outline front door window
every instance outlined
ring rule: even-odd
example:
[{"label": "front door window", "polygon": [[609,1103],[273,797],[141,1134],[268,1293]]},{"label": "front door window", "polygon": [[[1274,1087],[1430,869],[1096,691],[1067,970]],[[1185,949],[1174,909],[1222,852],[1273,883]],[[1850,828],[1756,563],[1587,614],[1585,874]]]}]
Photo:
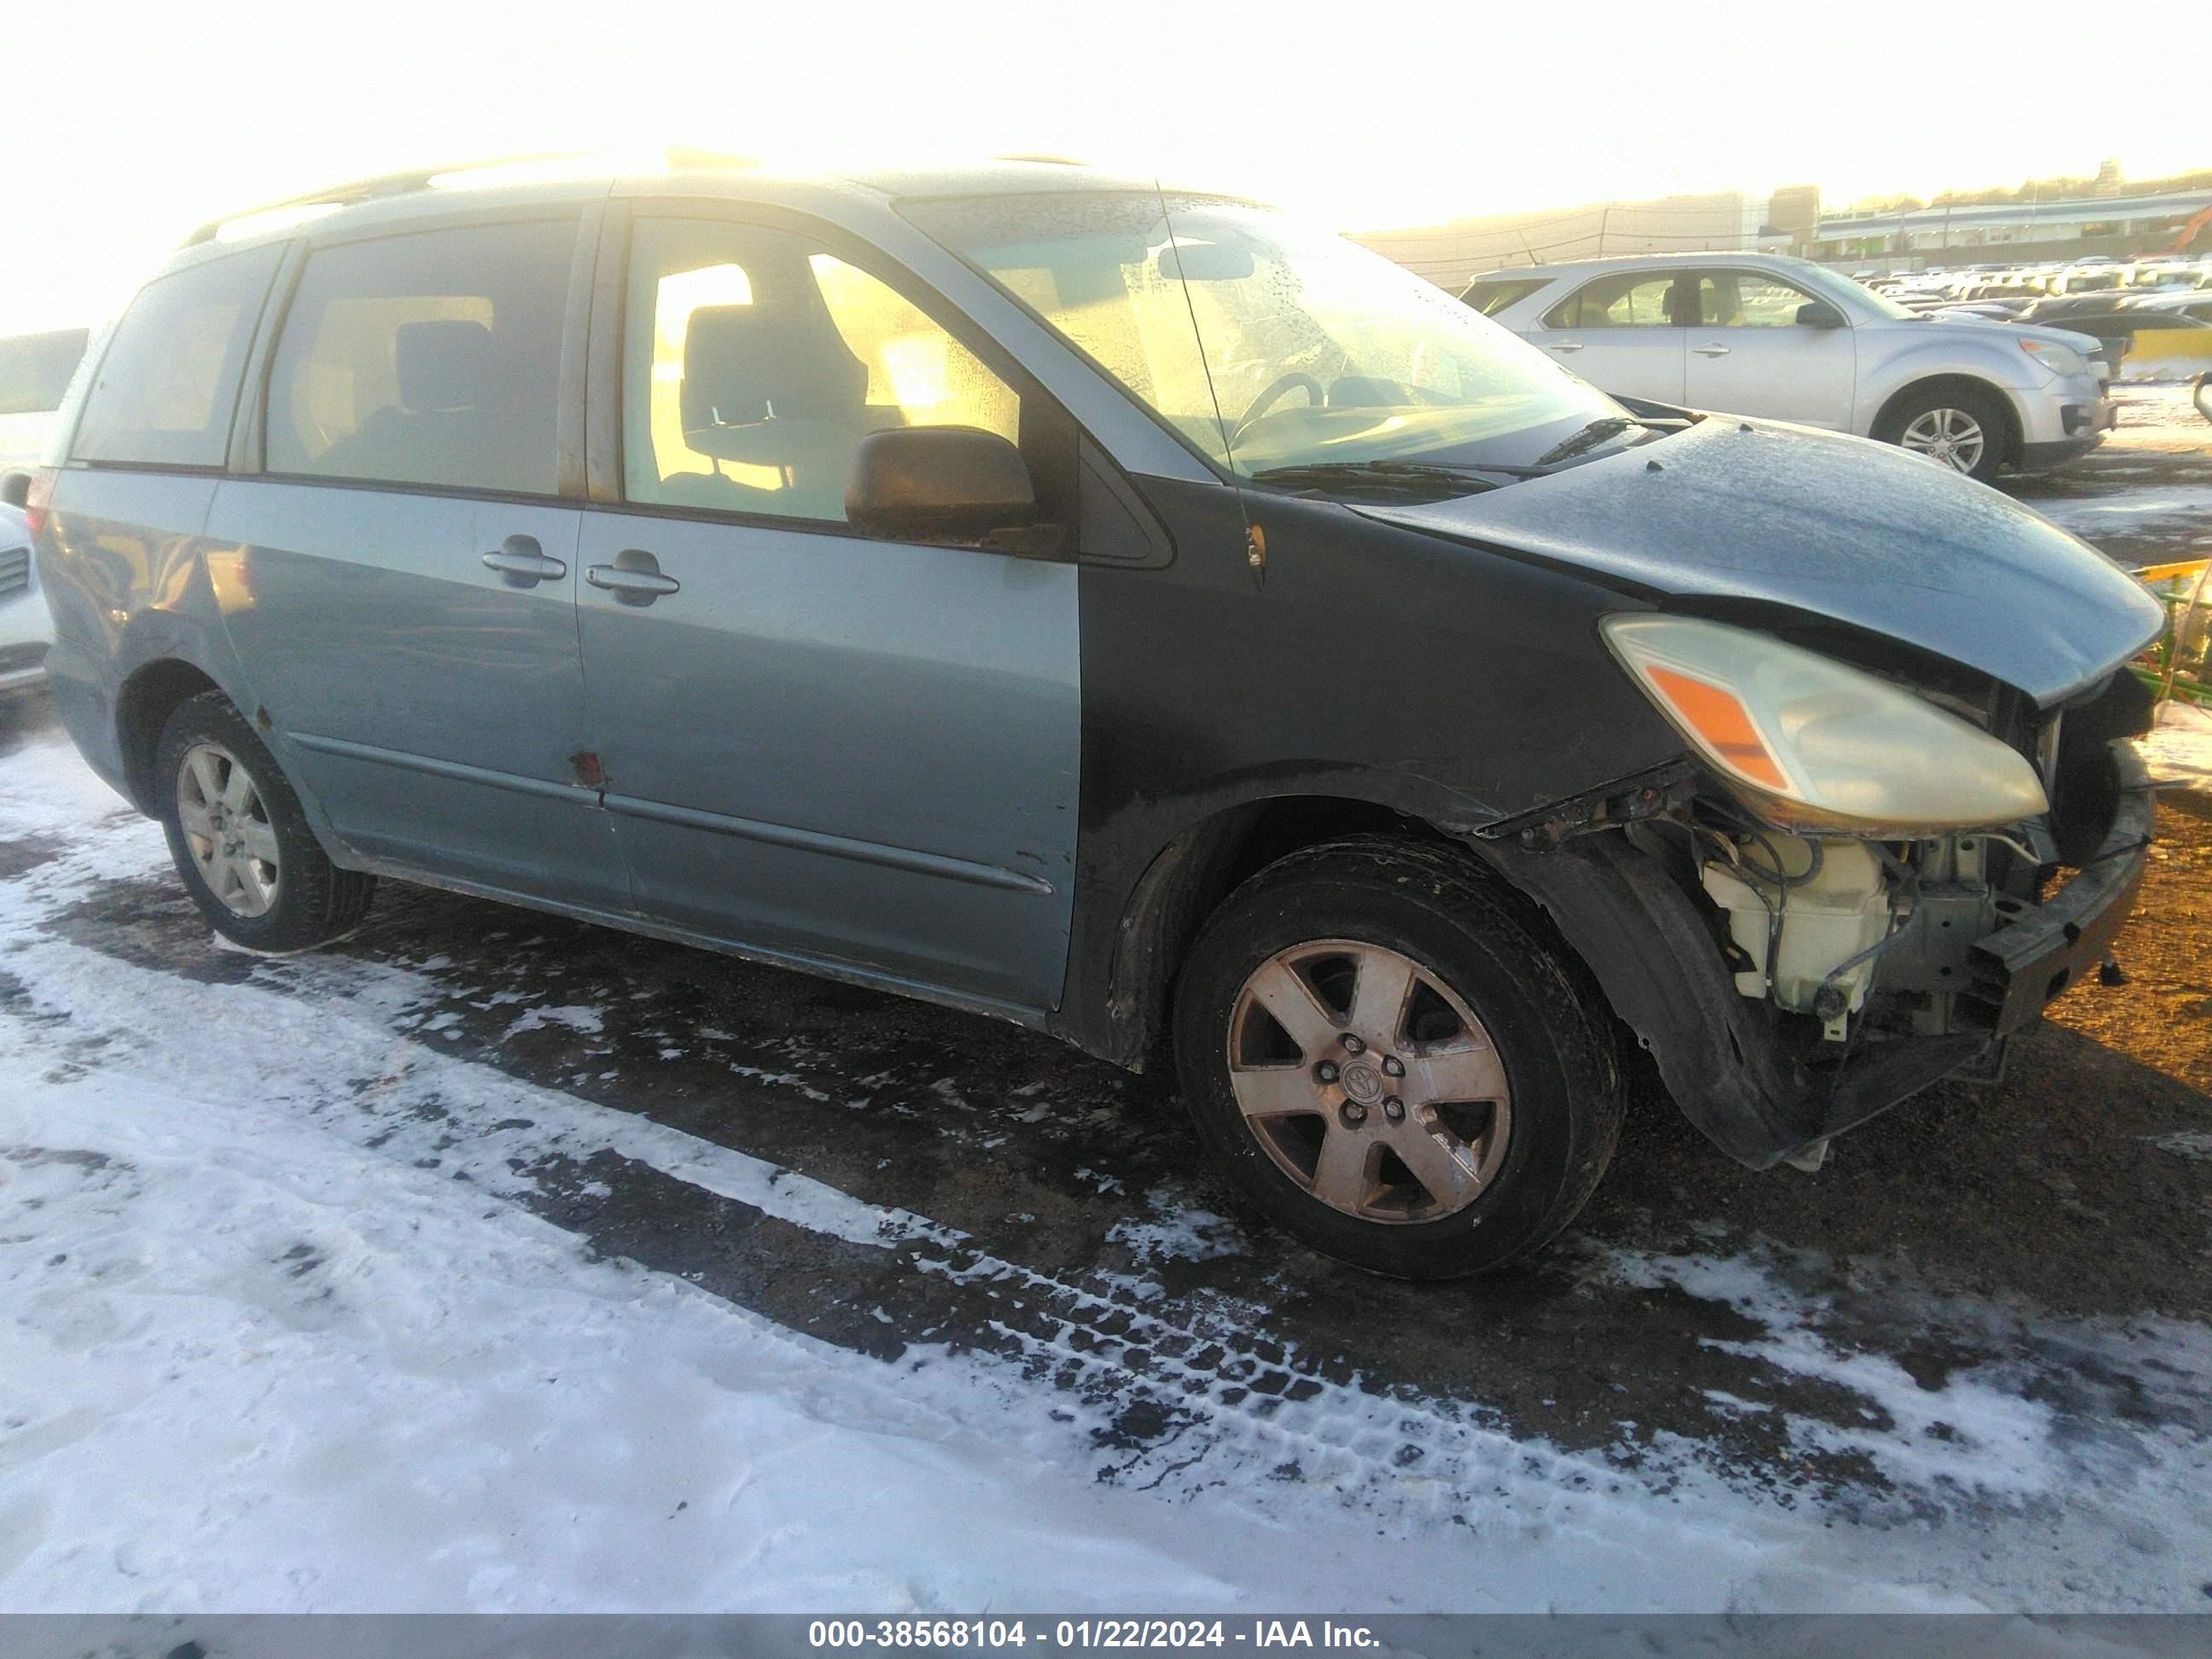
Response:
[{"label": "front door window", "polygon": [[624,475],[631,502],[842,523],[844,489],[855,447],[866,434],[896,426],[972,426],[1018,441],[1020,398],[969,349],[884,281],[802,238],[775,229],[696,221],[643,219],[635,228],[625,331]]}]

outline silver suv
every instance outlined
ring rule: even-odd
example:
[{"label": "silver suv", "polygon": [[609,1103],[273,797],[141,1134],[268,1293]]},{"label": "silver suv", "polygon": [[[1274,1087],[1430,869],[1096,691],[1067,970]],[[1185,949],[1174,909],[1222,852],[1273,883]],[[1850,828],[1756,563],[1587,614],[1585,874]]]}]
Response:
[{"label": "silver suv", "polygon": [[1784,255],[1702,253],[1604,259],[1498,273],[1471,283],[1462,298],[1613,396],[1788,421],[1897,443],[1984,482],[2007,466],[2026,471],[2054,467],[2096,447],[2116,417],[2092,360],[2097,342],[2053,329],[1930,319],[1821,266]]}]

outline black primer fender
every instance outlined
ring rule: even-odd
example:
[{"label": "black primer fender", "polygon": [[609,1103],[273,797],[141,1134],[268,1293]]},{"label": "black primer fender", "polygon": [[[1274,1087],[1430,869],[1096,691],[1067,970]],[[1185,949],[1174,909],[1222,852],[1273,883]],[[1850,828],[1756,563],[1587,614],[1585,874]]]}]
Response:
[{"label": "black primer fender", "polygon": [[1226,487],[1137,478],[1133,487],[1171,532],[1172,557],[1120,563],[1087,558],[1080,571],[1083,747],[1076,880],[1067,976],[1051,1029],[1087,1050],[1123,1064],[1142,1063],[1176,959],[1195,925],[1188,895],[1213,896],[1243,835],[1270,804],[1289,798],[1350,804],[1452,832],[1470,833],[1679,759],[1681,743],[1611,659],[1596,630],[1600,617],[1643,603],[1600,582],[1367,517],[1331,502],[1252,489],[1243,498],[1266,540],[1265,572],[1251,568],[1237,494]]}]

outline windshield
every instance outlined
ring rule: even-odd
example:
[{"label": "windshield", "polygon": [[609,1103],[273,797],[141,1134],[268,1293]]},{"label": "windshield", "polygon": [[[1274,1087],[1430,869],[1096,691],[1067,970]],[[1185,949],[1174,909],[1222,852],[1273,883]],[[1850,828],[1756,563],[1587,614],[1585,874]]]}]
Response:
[{"label": "windshield", "polygon": [[1526,464],[1565,436],[1620,411],[1607,398],[1451,295],[1365,249],[1273,212],[1218,198],[1173,195],[1163,197],[1139,190],[913,202],[902,210],[924,230],[996,282],[1213,461],[1247,477],[1285,467],[1408,459],[1452,465]]},{"label": "windshield", "polygon": [[1807,286],[1831,299],[1871,310],[1891,319],[1911,319],[1920,315],[1887,295],[1832,270],[1811,263],[1791,262],[1791,273]]}]

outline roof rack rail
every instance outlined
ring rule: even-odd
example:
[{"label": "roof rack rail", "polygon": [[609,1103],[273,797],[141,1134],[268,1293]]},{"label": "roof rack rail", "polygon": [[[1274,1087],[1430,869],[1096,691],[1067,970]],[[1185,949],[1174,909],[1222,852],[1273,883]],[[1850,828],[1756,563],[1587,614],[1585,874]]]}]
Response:
[{"label": "roof rack rail", "polygon": [[[214,240],[226,226],[249,219],[298,210],[327,207],[335,208],[425,191],[441,178],[516,167],[601,159],[611,154],[605,149],[533,153],[466,161],[394,172],[331,186],[217,216],[195,228],[181,246],[192,246]],[[656,152],[669,170],[752,169],[761,165],[754,158],[698,148],[669,147]]]}]

